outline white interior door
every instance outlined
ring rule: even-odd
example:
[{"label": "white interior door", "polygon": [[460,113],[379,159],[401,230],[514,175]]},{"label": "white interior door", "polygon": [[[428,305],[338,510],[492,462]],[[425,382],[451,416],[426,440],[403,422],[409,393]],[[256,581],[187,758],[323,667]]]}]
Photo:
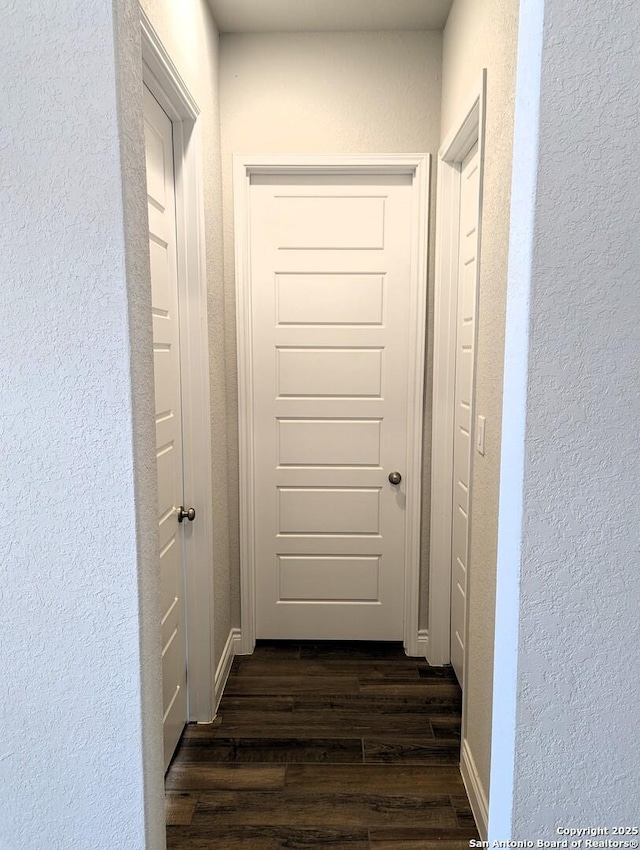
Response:
[{"label": "white interior door", "polygon": [[[257,638],[402,640],[403,636],[405,568],[405,479],[421,472],[406,469],[407,431],[408,353],[411,265],[411,177],[387,175],[271,175],[253,175],[249,195],[254,425],[252,439],[255,462],[255,528],[256,634]],[[404,477],[398,486],[387,479],[395,470]]]},{"label": "white interior door", "polygon": [[171,121],[145,86],[144,93],[144,109],[152,296],[159,532],[159,562],[162,608],[162,651],[165,770],[170,761],[187,719],[185,603],[184,598],[184,540],[177,513],[183,502],[183,464],[176,232],[172,129]]},{"label": "white interior door", "polygon": [[454,474],[452,527],[451,600],[451,660],[457,677],[462,687],[464,661],[469,531],[472,415],[473,408],[476,306],[476,287],[479,241],[478,217],[479,213],[479,156],[477,143],[461,164],[457,315],[456,328],[456,360],[454,438]]}]

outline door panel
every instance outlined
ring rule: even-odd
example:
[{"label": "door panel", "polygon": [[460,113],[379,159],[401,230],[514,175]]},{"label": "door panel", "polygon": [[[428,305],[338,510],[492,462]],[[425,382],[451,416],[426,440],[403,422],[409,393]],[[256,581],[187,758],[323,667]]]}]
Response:
[{"label": "door panel", "polygon": [[375,274],[366,275],[358,274],[333,275],[313,274],[284,274],[276,276],[277,325],[298,324],[317,326],[322,325],[381,325],[383,320],[384,276]]},{"label": "door panel", "polygon": [[380,488],[289,488],[277,487],[279,523],[277,527],[279,535],[290,534],[342,534],[352,536],[358,534],[380,535]]},{"label": "door panel", "polygon": [[374,419],[354,421],[347,419],[340,420],[324,418],[326,419],[278,419],[278,466],[300,466],[341,467],[358,466],[380,468],[381,419]]},{"label": "door panel", "polygon": [[168,117],[146,87],[144,91],[144,108],[152,297],[158,500],[159,554],[162,612],[162,654],[165,770],[170,761],[187,719],[185,606],[184,601],[184,554],[181,527],[177,520],[177,510],[183,502],[182,438],[177,265],[176,252],[175,191],[173,164],[172,126]]},{"label": "door panel", "polygon": [[250,246],[254,396],[256,632],[258,638],[403,639],[405,515],[404,483],[395,488],[386,476],[397,468],[405,477],[416,472],[405,469],[407,450],[408,340],[411,266],[411,178],[396,176],[262,176],[252,179],[250,194],[251,242]]},{"label": "door panel", "polygon": [[290,556],[280,555],[278,559],[279,581],[279,599],[284,600],[348,601],[354,599],[371,602],[379,600],[379,578],[380,560],[379,556]]},{"label": "door panel", "polygon": [[360,347],[328,348],[289,348],[277,347],[277,393],[279,397],[343,397],[347,398],[362,397],[380,397],[382,388],[382,367],[383,349],[376,348],[370,349]]},{"label": "door panel", "polygon": [[476,287],[479,241],[478,217],[479,211],[479,160],[478,147],[476,144],[462,163],[460,191],[460,223],[456,336],[456,360],[454,438],[454,465],[451,583],[451,659],[458,681],[463,685],[468,560],[469,532],[472,412],[473,408],[476,307]]},{"label": "door panel", "polygon": [[302,250],[317,249],[322,251],[340,249],[354,250],[359,249],[384,249],[384,197],[331,196],[309,195],[304,196],[274,196],[274,210],[276,226],[276,243],[280,250]]}]

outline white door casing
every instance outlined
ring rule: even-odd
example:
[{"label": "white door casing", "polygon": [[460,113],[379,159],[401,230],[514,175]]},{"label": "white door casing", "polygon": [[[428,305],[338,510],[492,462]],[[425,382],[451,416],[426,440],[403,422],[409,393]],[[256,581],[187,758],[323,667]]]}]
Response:
[{"label": "white door casing", "polygon": [[[404,640],[408,652],[416,653],[417,623],[420,422],[424,335],[424,250],[426,243],[426,167],[423,156],[394,169],[348,167],[348,158],[298,160],[303,172],[266,164],[249,178],[246,162],[237,162],[236,205],[246,190],[247,240],[242,239],[242,210],[237,209],[240,350],[248,346],[240,366],[241,428],[245,401],[243,483],[245,487],[243,541],[243,650],[252,650],[252,610],[247,610],[247,582],[254,576],[257,637]],[[399,486],[391,485],[387,475],[397,469],[404,478]]]},{"label": "white door casing", "polygon": [[184,594],[185,582],[184,535],[177,514],[183,502],[183,452],[180,363],[179,316],[172,128],[171,121],[145,86],[144,91],[144,113],[152,300],[158,497],[159,563],[161,590],[164,759],[167,768],[187,719],[186,656],[186,632]]},{"label": "white door casing", "polygon": [[466,634],[467,567],[468,563],[471,459],[473,446],[471,441],[474,392],[475,331],[476,325],[476,286],[478,263],[479,150],[477,142],[460,165],[460,216],[457,296],[455,388],[453,486],[451,580],[451,661],[460,684],[463,685],[464,658]]}]

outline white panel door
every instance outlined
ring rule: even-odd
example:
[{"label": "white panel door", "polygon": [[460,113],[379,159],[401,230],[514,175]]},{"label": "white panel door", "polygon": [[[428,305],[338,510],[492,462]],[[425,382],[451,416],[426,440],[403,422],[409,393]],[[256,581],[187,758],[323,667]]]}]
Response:
[{"label": "white panel door", "polygon": [[[259,175],[252,178],[250,190],[250,244],[254,394],[256,633],[257,638],[402,640],[403,636],[405,569],[405,479],[421,472],[406,469],[409,310],[411,267],[411,178],[402,176],[318,175],[311,176]],[[396,487],[387,480],[390,472],[399,471],[404,480]]]},{"label": "white panel door", "polygon": [[457,313],[456,328],[456,361],[454,439],[454,474],[452,528],[451,601],[451,660],[457,677],[462,687],[466,635],[465,634],[469,532],[472,415],[473,411],[475,332],[476,312],[476,286],[479,244],[478,214],[479,210],[479,157],[477,143],[464,160],[461,167]]},{"label": "white panel door", "polygon": [[159,533],[159,566],[161,583],[164,744],[165,770],[169,764],[187,719],[185,606],[184,601],[184,544],[182,528],[178,521],[178,509],[183,503],[183,478],[178,293],[172,123],[146,86],[144,92],[144,110],[152,297]]}]

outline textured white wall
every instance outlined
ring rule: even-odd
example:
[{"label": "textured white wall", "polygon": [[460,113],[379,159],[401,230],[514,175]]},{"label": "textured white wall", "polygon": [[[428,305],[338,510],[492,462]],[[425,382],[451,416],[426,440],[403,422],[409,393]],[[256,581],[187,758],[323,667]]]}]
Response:
[{"label": "textured white wall", "polygon": [[443,51],[442,138],[448,134],[478,83],[482,69],[487,68],[486,125],[481,260],[479,298],[476,397],[477,413],[487,418],[485,456],[474,453],[473,497],[470,550],[468,648],[469,663],[466,690],[466,739],[486,795],[489,789],[495,588],[501,429],[503,359],[509,230],[509,220],[518,12],[519,0],[455,0],[444,32]]},{"label": "textured white wall", "polygon": [[[232,170],[233,153],[331,153],[438,152],[440,128],[441,34],[436,32],[407,33],[330,33],[226,35],[221,36],[221,90],[225,247],[226,327],[229,377],[230,457],[237,458],[237,421],[232,414],[237,408]],[[429,486],[427,482],[423,509],[423,564],[428,556]],[[430,454],[430,409],[426,410],[424,480],[429,482]],[[234,509],[231,535],[233,564],[239,569],[237,514]],[[239,585],[234,588],[234,625],[239,625]],[[431,372],[431,323],[428,328],[427,375]],[[425,611],[427,579],[424,571],[421,610]],[[236,467],[231,478],[236,501],[238,484]],[[431,387],[428,378],[425,401],[430,405]],[[433,314],[431,296],[429,300],[429,323]]]},{"label": "textured white wall", "polygon": [[[517,680],[503,683],[517,708],[511,761],[515,760],[509,824],[504,818],[491,827],[515,838],[554,838],[555,826],[637,826],[640,753],[638,658],[640,654],[639,578],[640,478],[638,471],[638,365],[640,361],[640,316],[638,205],[640,129],[636,34],[640,27],[640,6],[619,1],[604,7],[596,0],[521,0],[530,21],[544,8],[539,104],[534,73],[518,91],[518,121],[538,135],[536,195],[514,208],[512,239],[531,239],[532,248],[525,287],[521,278],[510,279],[510,315],[528,318],[528,373],[522,410],[527,419],[522,439],[523,476],[503,475],[501,503],[517,497],[522,507],[521,550],[501,546],[498,587],[512,591],[501,596],[497,616],[511,604],[519,607],[519,635],[511,633],[512,650],[517,653]],[[520,165],[531,152],[519,147],[514,166],[514,189],[520,179]],[[491,771],[508,772],[507,754],[496,752]],[[521,356],[522,345],[512,334],[506,356]],[[520,571],[520,588],[511,579],[519,565]]]},{"label": "textured white wall", "polygon": [[161,741],[160,642],[157,605],[151,332],[137,4],[131,0],[60,0],[56,4],[22,0],[3,4],[0,50],[2,58],[2,193],[0,197],[3,348],[2,369],[2,507],[0,544],[2,609],[0,725],[0,846],[5,850],[50,850],[164,847]]},{"label": "textured white wall", "polygon": [[[211,393],[214,561],[214,653],[217,662],[227,639],[231,624],[231,584],[229,550],[229,528],[237,529],[237,520],[232,517],[237,510],[237,494],[228,495],[227,392],[228,369],[225,364],[225,334],[222,229],[222,200],[220,154],[220,133],[218,67],[219,42],[217,29],[206,0],[181,0],[180,4],[169,0],[142,0],[142,5],[175,64],[201,109],[204,195],[206,267],[208,290],[208,317]],[[234,470],[238,465],[235,458],[231,462]]]}]

